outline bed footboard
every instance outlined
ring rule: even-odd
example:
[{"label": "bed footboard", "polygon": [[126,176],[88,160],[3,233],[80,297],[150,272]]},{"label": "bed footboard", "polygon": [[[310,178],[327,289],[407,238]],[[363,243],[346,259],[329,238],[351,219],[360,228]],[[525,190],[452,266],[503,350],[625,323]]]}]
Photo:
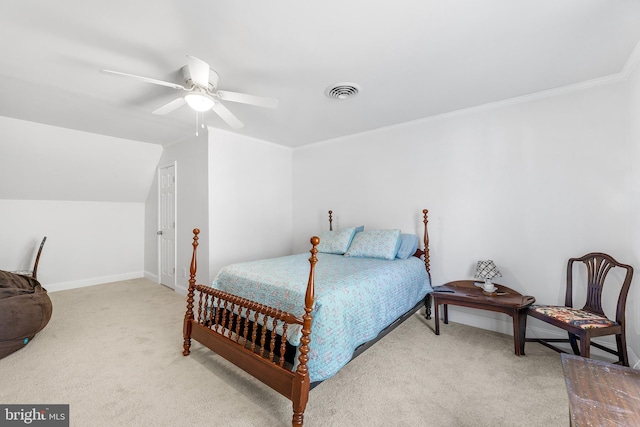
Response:
[{"label": "bed footboard", "polygon": [[[289,313],[200,284],[196,284],[196,254],[199,230],[194,228],[193,250],[184,326],[183,356],[190,354],[191,338],[199,342],[291,400],[293,404],[292,426],[303,426],[303,414],[307,403],[310,385],[307,367],[314,298],[314,272],[317,261],[317,253],[318,237],[311,238],[310,274],[305,297],[305,314],[300,318]],[[297,367],[288,362],[285,356],[287,348],[287,339],[294,329],[300,329],[300,342]],[[197,299],[197,311],[193,310]]]}]

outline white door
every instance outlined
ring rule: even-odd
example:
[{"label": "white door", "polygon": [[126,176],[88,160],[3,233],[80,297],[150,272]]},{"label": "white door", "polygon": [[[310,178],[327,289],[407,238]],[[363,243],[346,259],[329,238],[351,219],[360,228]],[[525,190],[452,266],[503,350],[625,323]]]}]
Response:
[{"label": "white door", "polygon": [[176,164],[159,168],[159,229],[158,233],[159,237],[159,261],[160,283],[175,290],[176,282],[176,204]]}]

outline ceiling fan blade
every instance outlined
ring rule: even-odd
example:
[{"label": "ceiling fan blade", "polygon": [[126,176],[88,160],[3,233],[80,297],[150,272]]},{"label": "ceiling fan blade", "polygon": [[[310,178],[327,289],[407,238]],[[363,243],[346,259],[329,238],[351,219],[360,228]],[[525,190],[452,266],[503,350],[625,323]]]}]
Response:
[{"label": "ceiling fan blade", "polygon": [[102,73],[125,77],[133,78],[145,82],[165,86],[177,89],[188,90],[183,86],[178,84],[145,77],[130,74],[116,71],[108,70],[100,70]]},{"label": "ceiling fan blade", "polygon": [[238,129],[244,127],[244,124],[234,115],[220,102],[216,102],[211,109],[219,115],[230,127],[234,129]]},{"label": "ceiling fan blade", "polygon": [[278,100],[274,98],[269,98],[251,95],[240,93],[225,91],[217,91],[217,94],[222,100],[247,104],[270,108],[278,108]]},{"label": "ceiling fan blade", "polygon": [[187,55],[187,62],[191,79],[193,83],[203,88],[207,88],[209,84],[209,66],[207,63],[200,59],[190,55]]},{"label": "ceiling fan blade", "polygon": [[153,111],[153,114],[160,115],[164,115],[169,113],[175,110],[180,107],[186,103],[184,97],[179,97]]}]

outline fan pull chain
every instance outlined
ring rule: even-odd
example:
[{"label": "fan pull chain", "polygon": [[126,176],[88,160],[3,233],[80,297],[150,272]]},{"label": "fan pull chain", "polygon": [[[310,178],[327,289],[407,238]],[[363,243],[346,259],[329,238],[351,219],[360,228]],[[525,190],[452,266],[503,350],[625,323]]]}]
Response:
[{"label": "fan pull chain", "polygon": [[204,112],[196,112],[196,133],[195,131],[196,136],[199,136],[199,128],[205,129],[204,120]]}]

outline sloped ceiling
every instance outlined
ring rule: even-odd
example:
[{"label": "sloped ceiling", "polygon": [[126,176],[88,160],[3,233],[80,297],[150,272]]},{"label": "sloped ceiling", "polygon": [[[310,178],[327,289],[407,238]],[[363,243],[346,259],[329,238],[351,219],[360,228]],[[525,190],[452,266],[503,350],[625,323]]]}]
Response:
[{"label": "sloped ceiling", "polygon": [[[640,2],[636,0],[399,0],[388,2],[328,0],[312,2],[247,0],[232,2],[204,0],[67,0],[61,2],[30,0],[0,2],[0,115],[132,140],[164,145],[195,132],[196,114],[186,106],[164,117],[150,112],[178,96],[173,89],[106,75],[98,70],[109,69],[181,83],[179,70],[186,62],[185,54],[195,55],[209,63],[221,76],[220,89],[278,98],[280,103],[277,111],[230,102],[225,104],[246,126],[233,132],[293,147],[619,74],[640,39]],[[323,92],[329,85],[347,81],[362,85],[359,96],[343,101],[327,98]],[[202,117],[206,125],[229,130],[228,126],[210,111]]]},{"label": "sloped ceiling", "polygon": [[152,189],[152,183],[163,149],[160,145],[99,135],[8,118],[0,116],[0,181],[4,183],[0,188],[0,200],[51,200],[143,203]]}]

